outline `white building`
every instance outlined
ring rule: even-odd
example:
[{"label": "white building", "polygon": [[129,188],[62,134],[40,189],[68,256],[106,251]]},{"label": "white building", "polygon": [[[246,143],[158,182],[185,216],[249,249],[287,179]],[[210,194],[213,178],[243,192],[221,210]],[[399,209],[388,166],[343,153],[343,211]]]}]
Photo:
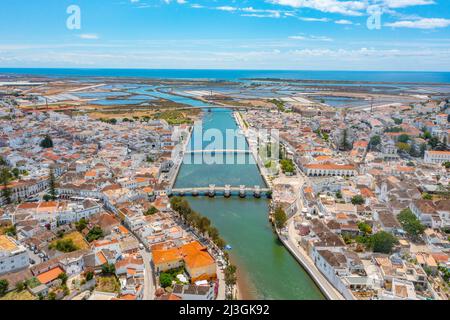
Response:
[{"label": "white building", "polygon": [[357,175],[357,171],[355,165],[343,165],[327,163],[325,164],[308,164],[304,166],[305,171],[308,176],[353,176]]},{"label": "white building", "polygon": [[4,274],[25,268],[29,266],[29,258],[27,250],[23,246],[16,243],[13,239],[9,237],[4,235],[0,235],[0,274]]},{"label": "white building", "polygon": [[427,163],[431,163],[442,164],[442,163],[450,161],[450,151],[426,151],[424,157],[424,161]]}]

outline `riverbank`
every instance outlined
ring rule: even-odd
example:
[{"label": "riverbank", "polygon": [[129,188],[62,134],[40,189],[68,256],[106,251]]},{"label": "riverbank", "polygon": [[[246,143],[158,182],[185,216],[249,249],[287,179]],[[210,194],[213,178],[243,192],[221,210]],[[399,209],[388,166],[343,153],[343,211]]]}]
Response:
[{"label": "riverbank", "polygon": [[294,233],[295,235],[294,221],[292,217],[287,223],[287,235],[283,235],[279,230],[275,228],[277,235],[279,239],[292,255],[310,276],[314,281],[328,300],[345,300],[343,296],[337,291],[325,277],[317,268],[314,263],[305,250],[296,244]]},{"label": "riverbank", "polygon": [[259,156],[258,152],[258,148],[257,144],[249,139],[248,134],[249,128],[242,116],[239,112],[233,112],[233,116],[239,129],[243,132],[247,143],[251,153],[255,161],[259,171],[266,184],[271,189],[273,186],[271,179],[270,179],[266,169]]}]

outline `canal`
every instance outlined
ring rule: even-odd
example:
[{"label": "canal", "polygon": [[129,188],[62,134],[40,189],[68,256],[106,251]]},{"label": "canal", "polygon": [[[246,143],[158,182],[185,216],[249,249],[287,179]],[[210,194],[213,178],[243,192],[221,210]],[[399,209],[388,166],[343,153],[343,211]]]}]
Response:
[{"label": "canal", "polygon": [[[267,199],[255,199],[249,195],[245,200],[235,197],[227,199],[223,197],[210,198],[206,197],[187,197],[193,209],[208,217],[219,230],[222,237],[232,248],[229,255],[238,268],[238,283],[242,298],[247,299],[289,299],[293,300],[312,299],[325,299],[320,291],[304,270],[283,246],[272,231],[268,218],[269,203]],[[228,184],[235,186],[244,185],[253,187],[257,185],[265,188],[265,184],[251,155],[240,154],[232,156],[234,161],[226,161],[222,164],[211,164],[201,163],[201,155],[186,155],[175,184],[175,188],[198,187],[203,187],[213,184],[220,186]],[[224,137],[227,129],[237,130],[237,126],[231,111],[224,109],[214,109],[210,112],[204,112],[203,123],[203,131],[210,129],[222,132]],[[196,149],[194,139],[198,139],[198,131],[194,131],[188,149]],[[201,141],[201,145],[206,149],[214,149],[210,141]]]}]

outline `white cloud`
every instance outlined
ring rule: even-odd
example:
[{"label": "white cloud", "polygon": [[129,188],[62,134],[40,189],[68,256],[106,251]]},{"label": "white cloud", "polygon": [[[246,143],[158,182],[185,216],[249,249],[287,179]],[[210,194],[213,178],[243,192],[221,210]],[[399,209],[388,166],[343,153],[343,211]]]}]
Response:
[{"label": "white cloud", "polygon": [[414,20],[410,20],[398,21],[390,23],[386,23],[385,26],[397,28],[403,28],[424,29],[428,29],[443,28],[449,26],[450,26],[450,19],[436,18],[420,18],[422,19]]},{"label": "white cloud", "polygon": [[412,6],[424,5],[428,5],[435,4],[435,0],[385,0],[383,1],[386,6],[390,8],[402,8]]},{"label": "white cloud", "polygon": [[84,39],[91,40],[95,40],[99,39],[99,36],[95,34],[81,34],[80,33],[79,38]]},{"label": "white cloud", "polygon": [[234,11],[238,10],[238,8],[230,6],[219,6],[221,7],[216,7],[217,10],[226,11]]},{"label": "white cloud", "polygon": [[296,40],[315,41],[327,41],[325,42],[334,41],[331,38],[323,36],[318,36],[299,34],[301,35],[290,36],[289,39]]},{"label": "white cloud", "polygon": [[353,23],[353,22],[348,20],[342,19],[340,20],[336,20],[335,22],[336,24],[347,25],[352,25]]},{"label": "white cloud", "polygon": [[367,1],[350,1],[328,0],[266,0],[269,2],[275,4],[294,7],[295,8],[301,8],[301,7],[313,9],[324,12],[331,13],[336,13],[353,16],[362,16],[362,10],[367,8]]},{"label": "white cloud", "polygon": [[304,17],[299,17],[299,20],[311,22],[327,22],[331,20],[327,18],[320,18]]}]

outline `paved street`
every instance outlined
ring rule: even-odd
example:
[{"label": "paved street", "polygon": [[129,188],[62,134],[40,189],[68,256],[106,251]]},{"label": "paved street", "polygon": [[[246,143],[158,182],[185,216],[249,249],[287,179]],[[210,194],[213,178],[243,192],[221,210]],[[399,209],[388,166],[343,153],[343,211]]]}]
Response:
[{"label": "paved street", "polygon": [[154,300],[155,296],[155,289],[156,291],[153,275],[153,271],[152,267],[150,263],[151,257],[150,253],[145,250],[140,250],[140,254],[142,255],[144,262],[145,273],[144,274],[144,293],[143,300]]}]

